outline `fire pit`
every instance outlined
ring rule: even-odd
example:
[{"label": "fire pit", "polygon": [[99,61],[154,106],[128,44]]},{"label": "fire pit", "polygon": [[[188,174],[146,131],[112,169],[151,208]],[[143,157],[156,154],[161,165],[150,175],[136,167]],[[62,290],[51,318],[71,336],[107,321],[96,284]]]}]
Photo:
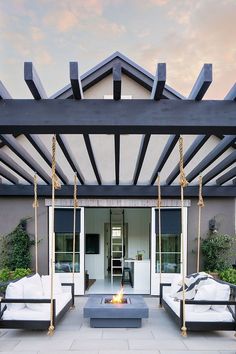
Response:
[{"label": "fire pit", "polygon": [[84,318],[90,318],[90,326],[100,328],[134,328],[141,327],[142,323],[142,318],[148,318],[148,308],[142,296],[125,296],[118,302],[111,302],[115,298],[108,295],[93,295],[89,297],[89,298],[84,308]]}]

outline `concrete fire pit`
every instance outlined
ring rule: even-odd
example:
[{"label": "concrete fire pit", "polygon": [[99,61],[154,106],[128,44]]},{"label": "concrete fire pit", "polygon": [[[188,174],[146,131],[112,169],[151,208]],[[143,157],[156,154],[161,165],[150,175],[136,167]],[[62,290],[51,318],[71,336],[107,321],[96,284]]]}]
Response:
[{"label": "concrete fire pit", "polygon": [[84,308],[84,318],[90,318],[90,326],[100,328],[110,328],[108,327],[117,328],[134,328],[141,327],[142,322],[142,318],[148,318],[149,313],[148,308],[142,296],[124,296],[125,302],[126,303],[118,304],[109,303],[110,295],[94,295],[89,298]]}]

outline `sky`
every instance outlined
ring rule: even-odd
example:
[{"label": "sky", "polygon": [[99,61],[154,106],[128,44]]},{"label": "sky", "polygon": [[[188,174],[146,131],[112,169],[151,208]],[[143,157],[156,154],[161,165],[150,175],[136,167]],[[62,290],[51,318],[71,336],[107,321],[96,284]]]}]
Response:
[{"label": "sky", "polygon": [[0,79],[14,98],[31,98],[30,93],[24,81],[23,72],[24,61],[32,61],[48,95],[48,97],[69,83],[69,61],[78,61],[81,75],[117,50],[153,74],[155,74],[157,62],[163,62],[167,63],[167,84],[187,97],[204,63],[213,63],[213,82],[205,97],[209,99],[223,99],[236,80],[236,0],[0,0]]}]

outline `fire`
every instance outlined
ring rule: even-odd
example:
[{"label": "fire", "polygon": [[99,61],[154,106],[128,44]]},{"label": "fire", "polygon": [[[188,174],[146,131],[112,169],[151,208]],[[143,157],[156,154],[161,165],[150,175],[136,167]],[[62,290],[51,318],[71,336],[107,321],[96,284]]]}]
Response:
[{"label": "fire", "polygon": [[123,295],[124,291],[123,286],[120,291],[115,295],[113,295],[111,302],[112,303],[123,303],[124,299]]}]

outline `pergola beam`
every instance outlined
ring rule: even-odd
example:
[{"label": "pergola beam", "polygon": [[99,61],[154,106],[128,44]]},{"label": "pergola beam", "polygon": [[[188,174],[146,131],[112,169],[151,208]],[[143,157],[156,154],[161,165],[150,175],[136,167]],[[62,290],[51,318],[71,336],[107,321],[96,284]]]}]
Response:
[{"label": "pergola beam", "polygon": [[[36,150],[49,166],[50,167],[52,167],[52,157],[48,150],[41,140],[37,135],[31,134],[26,134],[25,136]],[[62,170],[58,164],[56,162],[56,173],[57,175],[65,185],[69,183],[69,181],[67,177]]]},{"label": "pergola beam", "polygon": [[133,179],[133,184],[136,185],[138,181],[138,180],[141,170],[144,160],[148,146],[150,140],[151,134],[147,134],[142,137],[142,140],[141,144],[137,161],[135,169],[135,171]]},{"label": "pergola beam", "polygon": [[65,138],[61,135],[57,134],[56,137],[58,143],[64,155],[72,169],[77,175],[78,179],[83,186],[84,183],[84,177],[83,177],[79,167],[68,144]]},{"label": "pergola beam", "polygon": [[234,102],[228,101],[205,101],[198,102],[187,100],[161,100],[157,105],[155,101],[146,99],[134,100],[122,100],[114,102],[113,100],[98,100],[94,99],[82,100],[54,100],[49,99],[40,101],[30,100],[0,100],[0,131],[4,134],[20,133],[27,134],[48,134],[52,133],[73,134],[113,134],[117,133],[122,134],[143,134],[147,133],[156,134],[204,134],[209,135],[226,134],[236,134],[235,111],[235,106]]},{"label": "pergola beam", "polygon": [[203,177],[202,182],[203,185],[207,183],[213,179],[215,177],[234,163],[236,162],[236,151],[235,151],[232,153],[224,159],[211,170]]},{"label": "pergola beam", "polygon": [[229,135],[231,136],[226,136],[207,156],[201,160],[201,162],[188,174],[187,179],[190,182],[195,178],[210,165],[228,149],[235,140],[236,142],[236,136],[234,135]]},{"label": "pergola beam", "polygon": [[219,185],[221,185],[232,179],[236,176],[236,167],[233,168],[229,171],[227,172],[216,180],[216,184]]},{"label": "pergola beam", "polygon": [[[199,135],[194,141],[191,145],[187,150],[184,155],[183,160],[183,166],[185,167],[192,159],[206,142],[209,138],[209,136],[203,135]],[[174,181],[179,174],[180,172],[180,168],[178,163],[167,178],[166,183],[168,185],[169,185]]]},{"label": "pergola beam", "polygon": [[153,84],[151,95],[151,99],[158,100],[160,100],[162,97],[166,81],[166,63],[158,63],[157,66],[155,78]]},{"label": "pergola beam", "polygon": [[[84,186],[78,186],[78,194],[80,198],[93,198],[91,197],[104,198],[115,197],[124,199],[136,197],[145,199],[150,198],[156,199],[157,191],[155,186],[144,186],[122,185],[117,186],[113,185],[90,185]],[[27,196],[33,197],[34,193],[33,186],[17,184],[19,185],[0,185],[0,196],[28,197]],[[203,193],[204,197],[236,197],[236,187],[232,185],[230,186],[203,186]],[[180,194],[180,186],[162,186],[162,198],[179,198]],[[57,197],[64,197],[71,198],[73,195],[73,185],[63,185],[57,192]],[[44,197],[51,198],[51,187],[44,185],[38,185],[38,197]],[[198,197],[199,190],[198,186],[189,186],[185,188],[185,198],[194,197]]]},{"label": "pergola beam", "polygon": [[236,101],[236,82],[225,97],[224,100],[231,100]]},{"label": "pergola beam", "polygon": [[116,100],[116,101],[121,99],[121,65],[120,63],[116,63],[113,68],[113,99]]},{"label": "pergola beam", "polygon": [[1,80],[0,83],[0,99],[12,99],[11,95],[10,94],[2,82]]},{"label": "pergola beam", "polygon": [[10,172],[4,168],[5,167],[0,166],[0,175],[9,181],[14,184],[18,184],[19,182],[18,178],[15,176]]},{"label": "pergola beam", "polygon": [[101,180],[100,176],[96,163],[92,147],[89,135],[88,134],[84,134],[84,139],[87,150],[90,160],[94,173],[96,177],[97,181],[98,184],[101,185]]},{"label": "pergola beam", "polygon": [[33,158],[20,144],[13,136],[6,134],[1,134],[0,137],[11,150],[20,158],[34,171],[38,173],[39,177],[43,179],[47,184],[51,184],[51,179],[50,177],[44,170]]},{"label": "pergola beam", "polygon": [[202,69],[192,89],[188,98],[190,100],[194,100],[199,101],[202,99],[206,92],[212,82],[212,64],[204,64]]},{"label": "pergola beam", "polygon": [[35,183],[34,182],[34,180],[32,176],[19,165],[9,156],[4,151],[0,150],[0,161],[7,166],[13,171],[23,178],[25,180],[31,184]]},{"label": "pergola beam", "polygon": [[151,178],[151,185],[153,185],[157,179],[158,173],[160,173],[170,155],[177,143],[179,138],[179,135],[171,135],[168,140],[163,150],[156,167]]},{"label": "pergola beam", "polygon": [[75,99],[79,100],[83,98],[83,91],[81,82],[79,74],[78,63],[79,62],[71,62],[69,63],[70,75],[70,79],[73,96]]},{"label": "pergola beam", "polygon": [[115,134],[114,137],[115,153],[115,175],[116,185],[119,185],[120,168],[120,136],[119,134]]},{"label": "pergola beam", "polygon": [[28,87],[31,92],[32,96],[37,100],[43,99],[47,99],[47,95],[44,89],[40,79],[34,67],[32,62],[25,62],[24,65],[24,79]]}]

